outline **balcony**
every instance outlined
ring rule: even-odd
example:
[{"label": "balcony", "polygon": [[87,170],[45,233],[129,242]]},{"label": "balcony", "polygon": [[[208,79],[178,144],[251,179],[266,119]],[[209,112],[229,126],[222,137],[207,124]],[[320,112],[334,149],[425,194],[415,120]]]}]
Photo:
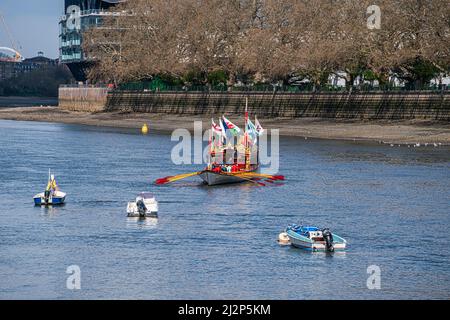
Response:
[{"label": "balcony", "polygon": [[61,61],[63,62],[78,61],[82,60],[82,54],[80,53],[75,53],[71,54],[63,54],[59,57],[61,57]]},{"label": "balcony", "polygon": [[77,39],[79,40],[75,40],[63,41],[61,43],[61,48],[69,47],[74,46],[80,46],[81,44],[81,40]]},{"label": "balcony", "polygon": [[[102,9],[92,9],[90,10],[86,10],[80,11],[80,18],[92,16],[114,16],[123,15],[123,13],[119,12],[113,12]],[[61,16],[60,21],[65,21],[71,16],[70,14],[66,14],[66,15]]]}]

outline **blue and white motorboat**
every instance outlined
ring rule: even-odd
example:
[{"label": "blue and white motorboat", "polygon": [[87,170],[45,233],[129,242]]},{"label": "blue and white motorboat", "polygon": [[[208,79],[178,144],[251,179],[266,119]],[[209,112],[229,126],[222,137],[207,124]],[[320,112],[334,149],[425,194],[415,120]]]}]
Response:
[{"label": "blue and white motorboat", "polygon": [[45,191],[34,196],[34,201],[35,205],[60,205],[64,204],[66,196],[66,193],[59,191]]},{"label": "blue and white motorboat", "polygon": [[341,251],[346,248],[347,241],[343,238],[331,232],[328,228],[320,229],[314,226],[300,226],[293,224],[286,228],[285,232],[288,237],[290,242],[292,246],[308,250],[315,251],[323,251],[328,252]]},{"label": "blue and white motorboat", "polygon": [[50,173],[49,169],[49,178],[47,186],[44,192],[38,194],[33,197],[35,205],[60,205],[64,204],[66,197],[66,193],[60,191],[58,186],[54,175]]}]

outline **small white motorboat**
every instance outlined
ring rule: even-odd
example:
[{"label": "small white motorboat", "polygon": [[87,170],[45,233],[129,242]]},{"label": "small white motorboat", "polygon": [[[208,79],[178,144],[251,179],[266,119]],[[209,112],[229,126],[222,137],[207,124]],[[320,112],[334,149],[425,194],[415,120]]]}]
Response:
[{"label": "small white motorboat", "polygon": [[300,226],[293,224],[286,228],[285,232],[289,238],[290,242],[292,246],[308,250],[315,251],[324,251],[328,252],[341,251],[346,248],[347,241],[341,237],[333,233],[327,228],[323,229],[313,226]]},{"label": "small white motorboat", "polygon": [[143,192],[136,197],[136,200],[128,203],[127,210],[128,217],[157,217],[158,211],[158,203],[155,198],[153,194],[148,192]]}]

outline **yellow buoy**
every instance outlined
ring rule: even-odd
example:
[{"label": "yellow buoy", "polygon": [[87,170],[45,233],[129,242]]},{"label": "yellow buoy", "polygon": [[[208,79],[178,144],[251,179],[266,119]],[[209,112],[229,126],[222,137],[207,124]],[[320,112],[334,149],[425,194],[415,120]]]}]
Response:
[{"label": "yellow buoy", "polygon": [[147,124],[145,124],[143,125],[141,130],[142,134],[148,134],[149,129]]}]

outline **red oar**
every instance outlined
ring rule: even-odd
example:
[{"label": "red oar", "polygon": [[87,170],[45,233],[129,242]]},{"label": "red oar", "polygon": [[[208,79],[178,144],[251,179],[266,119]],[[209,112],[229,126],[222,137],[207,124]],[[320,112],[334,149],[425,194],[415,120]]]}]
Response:
[{"label": "red oar", "polygon": [[257,178],[254,178],[248,177],[244,174],[235,173],[233,174],[227,174],[229,175],[236,176],[243,180],[251,182],[260,186],[265,186],[267,185],[261,182],[256,181],[261,179]]},{"label": "red oar", "polygon": [[[260,174],[249,172],[243,173],[236,173],[232,174],[220,173],[224,175],[229,175],[236,176],[243,180],[251,182],[260,186],[266,186],[266,184],[258,181],[264,178],[267,183],[273,183],[277,181],[285,180],[285,177],[281,175],[275,175]],[[154,182],[158,185],[162,185],[170,183],[184,179],[201,174],[205,171],[199,171],[201,172],[196,172],[178,175],[174,176],[170,176],[158,179]]]},{"label": "red oar", "polygon": [[170,182],[170,180],[168,180],[174,176],[169,176],[167,177],[158,179],[154,182],[158,185],[162,185]]},{"label": "red oar", "polygon": [[174,176],[170,176],[163,178],[158,179],[154,182],[158,185],[162,185],[173,182],[188,178],[194,176],[195,176],[200,174],[204,172],[202,170],[201,172],[197,172],[185,174],[178,175]]},{"label": "red oar", "polygon": [[275,175],[263,174],[251,172],[242,173],[245,177],[252,178],[257,178],[268,179],[274,181],[284,181],[285,179],[285,177],[281,175]]},{"label": "red oar", "polygon": [[260,186],[265,186],[267,185],[263,183],[250,178],[248,178],[241,176],[237,175],[240,179],[251,182]]}]

